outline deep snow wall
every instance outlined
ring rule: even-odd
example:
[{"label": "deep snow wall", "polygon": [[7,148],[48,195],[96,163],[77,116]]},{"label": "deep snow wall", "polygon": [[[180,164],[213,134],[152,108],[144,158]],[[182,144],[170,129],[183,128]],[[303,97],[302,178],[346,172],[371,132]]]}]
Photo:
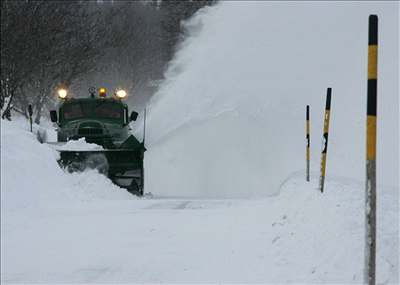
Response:
[{"label": "deep snow wall", "polygon": [[146,190],[161,195],[204,196],[229,196],[268,195],[277,192],[282,182],[294,172],[305,169],[305,105],[311,105],[311,139],[312,171],[317,174],[319,169],[323,116],[327,87],[332,87],[332,104],[327,167],[327,177],[342,176],[362,181],[364,177],[367,68],[368,15],[375,14],[379,15],[378,152],[377,161],[378,183],[398,187],[399,158],[399,69],[399,29],[398,24],[399,6],[397,2],[376,2],[354,3],[317,2],[303,3],[298,2],[222,1],[215,6],[202,9],[186,24],[187,35],[166,73],[166,79],[150,104],[148,113],[147,150],[145,160]]},{"label": "deep snow wall", "polygon": [[[135,199],[127,191],[116,186],[108,179],[94,170],[70,174],[61,169],[57,162],[59,154],[47,144],[40,144],[33,133],[29,132],[29,124],[26,119],[15,116],[12,122],[5,120],[0,120],[1,135],[0,146],[1,158],[0,162],[1,176],[1,212],[6,221],[8,214],[26,209],[41,209],[49,207],[57,207],[61,204],[70,205],[80,203],[97,202],[101,200],[118,200]],[[34,124],[34,132],[37,131],[38,126]],[[49,135],[49,139],[54,139],[54,130],[53,136]],[[48,133],[51,134],[50,123]]]}]

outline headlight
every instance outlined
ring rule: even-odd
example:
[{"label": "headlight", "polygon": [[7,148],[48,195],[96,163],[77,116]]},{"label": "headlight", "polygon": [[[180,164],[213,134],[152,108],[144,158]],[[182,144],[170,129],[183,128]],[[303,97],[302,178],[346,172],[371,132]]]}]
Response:
[{"label": "headlight", "polygon": [[121,90],[117,90],[116,95],[117,97],[121,99],[126,97],[127,96],[127,92],[125,90],[119,89]]},{"label": "headlight", "polygon": [[58,90],[58,95],[61,99],[65,99],[66,98],[68,93],[66,89],[64,89],[62,88]]}]

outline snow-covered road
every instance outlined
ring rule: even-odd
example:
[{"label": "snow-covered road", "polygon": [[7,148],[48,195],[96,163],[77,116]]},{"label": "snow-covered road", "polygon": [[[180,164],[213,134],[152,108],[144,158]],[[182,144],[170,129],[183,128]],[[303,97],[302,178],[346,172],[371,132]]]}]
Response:
[{"label": "snow-covered road", "polygon": [[[279,283],[291,282],[300,283],[360,283],[362,279],[363,251],[363,221],[362,186],[354,183],[329,181],[323,196],[316,190],[317,178],[308,184],[299,176],[287,181],[280,196],[250,200],[217,200],[173,199],[161,198],[87,202],[70,205],[50,204],[41,208],[8,213],[2,220],[2,282],[7,283],[162,283],[181,283],[208,282]],[[379,226],[385,230],[379,232],[378,281],[397,283],[397,244],[393,242],[399,234],[396,230],[391,231],[391,224],[398,222],[396,201],[391,198],[389,188],[380,201]]]}]

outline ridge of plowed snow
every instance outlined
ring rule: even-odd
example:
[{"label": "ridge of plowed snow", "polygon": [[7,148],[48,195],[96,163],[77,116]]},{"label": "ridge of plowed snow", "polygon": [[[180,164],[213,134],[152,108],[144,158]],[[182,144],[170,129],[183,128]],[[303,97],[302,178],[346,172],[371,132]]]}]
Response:
[{"label": "ridge of plowed snow", "polygon": [[2,210],[9,209],[17,210],[23,207],[35,207],[55,204],[103,199],[132,199],[132,195],[111,183],[107,178],[94,171],[87,171],[83,173],[68,174],[57,164],[58,153],[46,144],[40,144],[34,135],[28,131],[28,123],[22,119],[15,122],[1,121],[1,204]]},{"label": "ridge of plowed snow", "polygon": [[86,142],[85,138],[81,138],[77,140],[71,140],[61,145],[54,145],[54,148],[57,150],[80,151],[91,150],[101,150],[105,149],[101,146],[93,143],[90,143]]}]

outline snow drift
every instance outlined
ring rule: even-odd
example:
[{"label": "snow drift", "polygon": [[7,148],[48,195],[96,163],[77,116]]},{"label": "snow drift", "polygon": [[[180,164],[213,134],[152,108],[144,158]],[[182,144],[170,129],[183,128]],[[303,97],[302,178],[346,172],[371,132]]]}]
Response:
[{"label": "snow drift", "polygon": [[94,171],[87,171],[83,173],[68,174],[61,169],[57,163],[58,153],[49,146],[45,144],[41,144],[36,140],[35,135],[28,131],[28,123],[22,119],[14,122],[9,122],[1,119],[1,205],[2,213],[7,213],[20,210],[23,208],[37,208],[48,207],[53,205],[68,204],[86,201],[93,201],[105,199],[131,199],[134,197],[125,190],[116,186],[104,176]]},{"label": "snow drift", "polygon": [[149,105],[147,153],[145,159],[146,191],[166,195],[232,197],[273,194],[291,173],[305,168],[305,108],[308,103],[311,107],[311,132],[312,170],[318,173],[319,165],[323,114],[327,87],[333,88],[327,176],[343,176],[362,181],[364,177],[367,52],[368,14],[375,13],[380,16],[378,135],[378,183],[397,186],[399,166],[398,51],[398,3],[322,3],[232,2],[226,1],[200,11],[186,24],[187,35],[166,73],[166,79]]}]

